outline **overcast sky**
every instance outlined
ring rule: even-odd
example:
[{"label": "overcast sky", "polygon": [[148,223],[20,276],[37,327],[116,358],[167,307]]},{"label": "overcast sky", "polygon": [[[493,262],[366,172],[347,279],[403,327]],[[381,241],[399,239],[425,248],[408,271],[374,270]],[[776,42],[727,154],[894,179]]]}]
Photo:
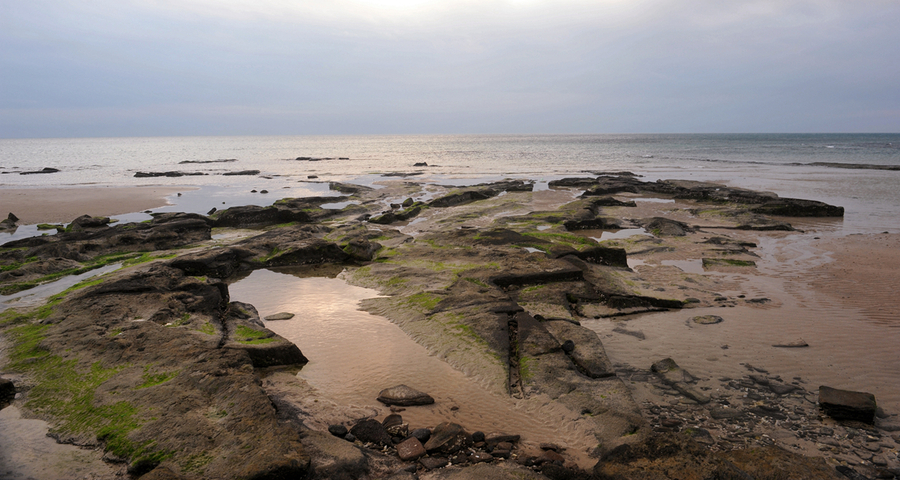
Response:
[{"label": "overcast sky", "polygon": [[0,0],[0,138],[97,136],[439,133],[841,132],[900,132],[900,1],[812,1],[470,0],[78,0],[72,1]]}]

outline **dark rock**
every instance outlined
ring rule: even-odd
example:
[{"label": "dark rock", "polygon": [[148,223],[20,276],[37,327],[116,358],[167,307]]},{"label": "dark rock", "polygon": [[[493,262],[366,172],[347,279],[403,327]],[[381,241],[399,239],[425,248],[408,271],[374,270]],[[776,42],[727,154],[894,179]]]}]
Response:
[{"label": "dark rock", "polygon": [[410,461],[415,460],[425,455],[426,451],[421,442],[416,437],[411,437],[396,445],[396,448],[399,458],[404,461]]},{"label": "dark rock", "polygon": [[520,440],[520,435],[493,435],[493,436],[486,438],[485,441],[492,448],[497,445],[504,442],[513,443],[518,443]]},{"label": "dark rock", "polygon": [[19,221],[19,218],[11,212],[9,212],[7,218],[9,221],[14,223]]},{"label": "dark rock", "polygon": [[798,390],[798,387],[793,385],[778,383],[770,383],[769,388],[772,392],[778,395],[785,395],[794,391]]},{"label": "dark rock", "polygon": [[548,186],[553,187],[570,187],[587,188],[597,184],[597,179],[592,177],[578,177],[574,178],[566,178],[548,181]]},{"label": "dark rock", "polygon": [[243,171],[227,172],[226,172],[221,175],[226,176],[244,176],[257,175],[261,172],[258,170],[241,170]]},{"label": "dark rock", "polygon": [[766,386],[770,383],[768,378],[762,375],[751,374],[749,377],[753,382],[759,385]]},{"label": "dark rock", "polygon": [[798,348],[809,347],[808,343],[801,339],[800,340],[793,342],[782,344],[774,344],[771,346],[782,348]]},{"label": "dark rock", "polygon": [[844,213],[843,207],[829,205],[818,201],[787,198],[780,198],[765,203],[750,210],[754,213],[766,215],[794,217],[843,217]]},{"label": "dark rock", "polygon": [[343,437],[344,439],[345,440],[352,443],[356,441],[356,437],[351,433],[349,433]]},{"label": "dark rock", "polygon": [[382,424],[376,420],[372,419],[366,419],[356,424],[350,429],[350,433],[359,440],[365,443],[372,443],[387,446],[393,446],[391,438]]},{"label": "dark rock", "polygon": [[408,406],[434,404],[434,399],[429,395],[404,385],[400,385],[382,390],[377,398],[377,400],[387,405],[393,405]]},{"label": "dark rock", "polygon": [[268,321],[287,320],[292,319],[295,315],[292,313],[284,312],[275,314],[264,317],[264,320]]},{"label": "dark rock", "polygon": [[16,393],[15,386],[11,380],[0,377],[0,410],[10,404],[14,400]]},{"label": "dark rock", "polygon": [[736,409],[728,408],[711,408],[709,414],[710,412],[710,417],[717,420],[734,419],[742,416],[742,412]]},{"label": "dark rock", "polygon": [[870,393],[843,390],[825,386],[819,386],[819,405],[825,414],[837,420],[851,420],[858,421],[870,424],[874,424],[874,419],[877,407],[876,401],[874,395]]},{"label": "dark rock", "polygon": [[449,461],[447,457],[429,457],[423,457],[419,459],[419,463],[427,470],[432,470],[443,467],[449,464]]},{"label": "dark rock", "polygon": [[202,176],[207,174],[200,172],[188,172],[169,171],[165,172],[136,172],[134,175],[135,178],[142,178],[165,177],[171,177],[194,176]]},{"label": "dark rock", "polygon": [[684,223],[662,217],[656,217],[644,223],[644,228],[656,236],[685,236],[687,232],[693,232],[695,229]]},{"label": "dark rock", "polygon": [[207,213],[207,215],[210,215],[214,214],[217,210],[217,208],[216,207],[212,207]]},{"label": "dark rock", "polygon": [[572,267],[547,271],[539,271],[523,273],[516,273],[496,276],[491,278],[491,282],[498,286],[503,288],[513,286],[559,282],[570,281],[580,281],[584,278],[582,269]]},{"label": "dark rock", "polygon": [[485,435],[482,431],[477,431],[472,434],[472,442],[477,443],[485,441]]},{"label": "dark rock", "polygon": [[471,438],[461,425],[447,422],[443,422],[434,428],[430,438],[424,446],[426,450],[430,452],[435,451],[448,454],[454,453],[465,447],[471,443]]},{"label": "dark rock", "polygon": [[410,435],[415,438],[417,438],[420,442],[424,443],[428,441],[431,435],[431,430],[427,428],[417,428],[412,431]]},{"label": "dark rock", "polygon": [[566,340],[561,346],[562,351],[568,354],[573,352],[575,348],[575,343],[571,340]]},{"label": "dark rock", "polygon": [[45,167],[38,171],[34,171],[20,172],[20,175],[43,174],[56,173],[60,171],[60,170],[55,168],[49,167]]},{"label": "dark rock", "polygon": [[392,427],[398,426],[403,424],[403,420],[401,415],[397,414],[390,414],[382,421],[382,425],[387,429],[389,429]]},{"label": "dark rock", "polygon": [[343,438],[348,434],[348,430],[345,425],[335,424],[333,425],[329,425],[328,430],[332,435]]},{"label": "dark rock", "polygon": [[594,264],[617,267],[627,268],[627,255],[625,249],[598,246],[596,247],[590,247],[583,250],[574,252],[574,255],[581,259]]},{"label": "dark rock", "polygon": [[412,166],[417,167],[426,167],[428,166],[427,162],[417,162]]},{"label": "dark rock", "polygon": [[110,223],[110,219],[106,217],[92,217],[88,215],[82,215],[71,222],[69,226],[69,230],[77,232],[92,229],[105,227]]}]

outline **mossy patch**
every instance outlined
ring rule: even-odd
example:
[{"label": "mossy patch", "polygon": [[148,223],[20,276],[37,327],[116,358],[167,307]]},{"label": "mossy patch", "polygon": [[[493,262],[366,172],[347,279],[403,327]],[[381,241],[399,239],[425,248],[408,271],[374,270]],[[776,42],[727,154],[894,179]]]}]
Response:
[{"label": "mossy patch", "polygon": [[271,333],[250,328],[242,325],[238,325],[235,330],[236,342],[244,344],[263,344],[276,341],[276,339],[271,337]]},{"label": "mossy patch", "polygon": [[421,292],[407,297],[406,302],[409,306],[417,307],[425,311],[432,311],[437,305],[441,301],[441,297],[427,292]]}]

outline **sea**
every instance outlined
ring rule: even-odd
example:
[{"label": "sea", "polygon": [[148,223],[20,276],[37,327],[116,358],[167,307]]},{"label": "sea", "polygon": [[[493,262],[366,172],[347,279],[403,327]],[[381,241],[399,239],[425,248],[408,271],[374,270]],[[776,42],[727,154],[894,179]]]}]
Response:
[{"label": "sea", "polygon": [[[403,178],[419,181],[461,185],[510,178],[528,178],[536,181],[536,188],[546,188],[546,181],[559,178],[626,171],[641,175],[644,180],[675,179],[714,181],[737,187],[776,192],[780,196],[811,199],[846,207],[845,220],[835,227],[843,234],[900,231],[900,134],[598,134],[594,135],[384,135],[168,137],[24,139],[0,139],[0,188],[161,185],[199,187],[200,195],[230,198],[228,205],[271,203],[281,197],[331,194],[327,183],[337,181],[378,186],[379,181]],[[191,201],[197,194],[184,199],[172,198],[169,210],[177,210],[179,201],[185,209],[205,214],[209,205]],[[138,172],[179,172],[177,177],[141,177]],[[250,191],[265,189],[273,194],[268,196],[248,195]],[[46,168],[58,169],[56,173],[24,174]],[[260,172],[252,175],[223,175],[247,170]]]}]

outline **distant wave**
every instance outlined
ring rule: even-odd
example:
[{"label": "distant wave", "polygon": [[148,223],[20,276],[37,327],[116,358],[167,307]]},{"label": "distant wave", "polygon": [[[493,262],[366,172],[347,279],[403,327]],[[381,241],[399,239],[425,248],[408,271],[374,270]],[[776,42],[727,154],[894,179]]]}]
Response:
[{"label": "distant wave", "polygon": [[880,170],[900,171],[900,165],[884,165],[862,164],[848,163],[826,162],[812,162],[814,163],[800,164],[795,164],[793,165],[814,166],[821,166],[834,168],[853,169]]}]

